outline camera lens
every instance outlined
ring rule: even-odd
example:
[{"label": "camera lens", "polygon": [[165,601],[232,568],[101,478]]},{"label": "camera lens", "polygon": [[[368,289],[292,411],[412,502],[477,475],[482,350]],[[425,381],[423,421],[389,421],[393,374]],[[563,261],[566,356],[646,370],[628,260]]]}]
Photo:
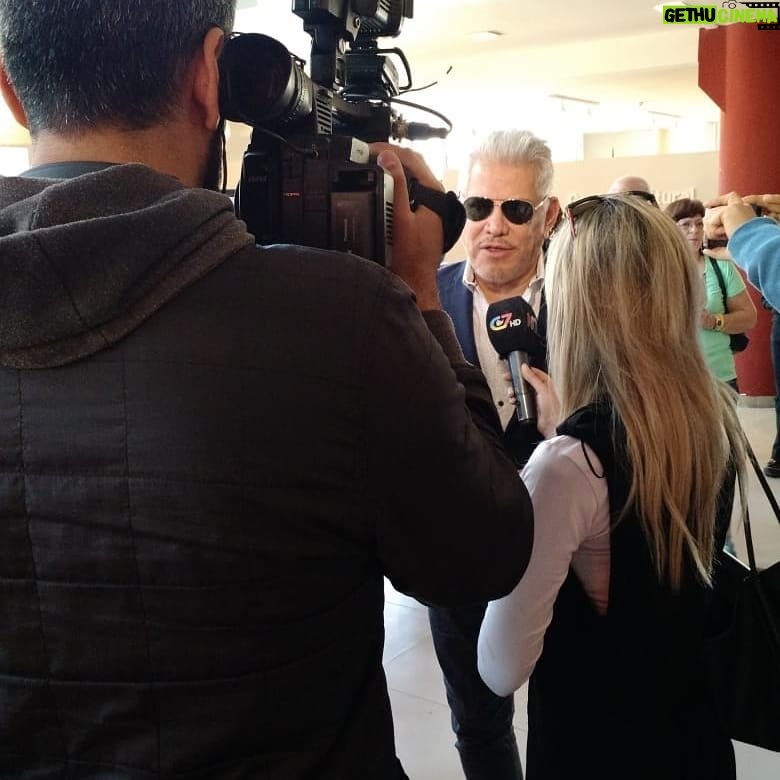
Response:
[{"label": "camera lens", "polygon": [[222,77],[224,81],[222,112],[226,119],[251,125],[268,124],[284,125],[305,117],[311,113],[313,102],[313,84],[301,66],[282,44],[269,36],[252,33],[235,35],[226,42],[221,59]]}]

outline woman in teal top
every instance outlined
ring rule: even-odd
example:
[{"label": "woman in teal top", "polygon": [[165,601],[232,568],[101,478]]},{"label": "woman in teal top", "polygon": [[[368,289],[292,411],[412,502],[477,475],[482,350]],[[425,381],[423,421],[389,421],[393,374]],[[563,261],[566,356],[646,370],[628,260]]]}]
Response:
[{"label": "woman in teal top", "polygon": [[[730,334],[743,332],[753,327],[757,320],[757,311],[738,270],[730,260],[711,260],[702,254],[704,206],[700,200],[685,198],[670,203],[664,211],[672,217],[687,240],[692,256],[699,266],[703,278],[705,291],[704,307],[701,313],[699,339],[707,365],[712,373],[738,391],[737,376],[734,358],[730,346]],[[713,262],[717,263],[722,275],[726,291],[725,302]]]}]

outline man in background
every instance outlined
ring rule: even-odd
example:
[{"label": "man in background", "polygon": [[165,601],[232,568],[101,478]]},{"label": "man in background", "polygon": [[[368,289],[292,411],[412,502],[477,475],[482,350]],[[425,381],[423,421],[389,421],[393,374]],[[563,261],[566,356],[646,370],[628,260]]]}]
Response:
[{"label": "man in background", "polygon": [[614,194],[630,192],[651,192],[649,184],[643,177],[632,175],[628,175],[617,178],[613,181],[608,190],[608,194]]},{"label": "man in background", "polygon": [[[441,266],[437,279],[442,303],[455,324],[456,332],[467,359],[481,367],[488,380],[503,429],[503,441],[519,470],[541,438],[534,425],[521,424],[507,399],[506,362],[500,359],[487,336],[486,313],[490,303],[517,296],[525,297],[536,313],[540,337],[544,338],[545,318],[543,245],[561,216],[558,200],[552,193],[553,169],[550,150],[545,142],[526,130],[511,129],[492,132],[470,153],[462,195],[468,217],[461,239],[467,251],[467,259]],[[429,617],[437,656],[442,669],[460,760],[467,780],[516,780],[523,777],[513,725],[513,697],[498,697],[482,682],[477,669],[477,638],[487,603],[463,607],[431,607]],[[479,541],[481,524],[478,513],[473,517],[474,539]]]},{"label": "man in background", "polygon": [[453,605],[494,599],[512,590],[531,555],[532,511],[527,494],[500,442],[501,431],[484,376],[464,359],[435,287],[444,234],[438,215],[424,207],[411,211],[401,162],[424,186],[441,188],[418,154],[381,144],[373,149],[395,183],[393,272],[355,256],[299,247],[258,248],[224,195],[202,188],[219,182],[219,55],[233,21],[236,0],[69,0],[0,0],[0,88],[13,113],[32,132],[32,169],[16,178],[0,178],[0,601],[0,777],[135,780],[172,777],[396,780],[405,776],[396,758],[390,703],[382,666],[384,576],[399,590],[430,604]]}]

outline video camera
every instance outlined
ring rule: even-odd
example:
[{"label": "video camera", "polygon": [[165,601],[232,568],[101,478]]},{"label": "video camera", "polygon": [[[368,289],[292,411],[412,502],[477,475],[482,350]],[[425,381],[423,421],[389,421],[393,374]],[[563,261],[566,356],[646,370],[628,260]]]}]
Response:
[{"label": "video camera", "polygon": [[[400,48],[380,49],[377,38],[398,36],[404,18],[412,18],[414,0],[292,0],[292,11],[301,17],[312,42],[309,77],[304,70],[304,61],[293,55],[277,40],[261,34],[234,34],[226,40],[220,62],[220,100],[222,117],[253,127],[235,194],[235,210],[259,244],[292,243],[356,253],[384,265],[391,265],[393,179],[369,159],[368,142],[447,136],[452,126],[445,117],[417,104],[397,100],[400,94],[412,88],[410,67]],[[436,114],[448,127],[406,122],[391,106],[396,101]],[[396,67],[387,55],[396,55],[406,70],[406,84],[400,85]],[[418,202],[431,205],[421,196]]]}]

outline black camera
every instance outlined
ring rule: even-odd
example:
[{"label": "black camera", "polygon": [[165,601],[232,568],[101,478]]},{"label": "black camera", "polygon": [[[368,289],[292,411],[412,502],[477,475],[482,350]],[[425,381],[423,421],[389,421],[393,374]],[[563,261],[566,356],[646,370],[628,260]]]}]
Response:
[{"label": "black camera", "polygon": [[[292,11],[303,19],[305,31],[312,37],[310,76],[304,70],[304,61],[292,54],[277,40],[261,34],[234,34],[226,40],[220,62],[220,105],[223,118],[252,126],[251,140],[243,157],[241,175],[235,191],[235,210],[259,244],[292,243],[356,253],[384,265],[391,265],[393,181],[379,166],[369,161],[368,142],[447,136],[451,125],[440,127],[405,122],[391,104],[412,85],[409,64],[400,49],[380,49],[377,38],[398,36],[404,19],[412,17],[413,0],[293,0]],[[400,86],[397,69],[389,55],[394,55],[406,70],[406,83]],[[426,111],[431,110],[401,101]]]}]

